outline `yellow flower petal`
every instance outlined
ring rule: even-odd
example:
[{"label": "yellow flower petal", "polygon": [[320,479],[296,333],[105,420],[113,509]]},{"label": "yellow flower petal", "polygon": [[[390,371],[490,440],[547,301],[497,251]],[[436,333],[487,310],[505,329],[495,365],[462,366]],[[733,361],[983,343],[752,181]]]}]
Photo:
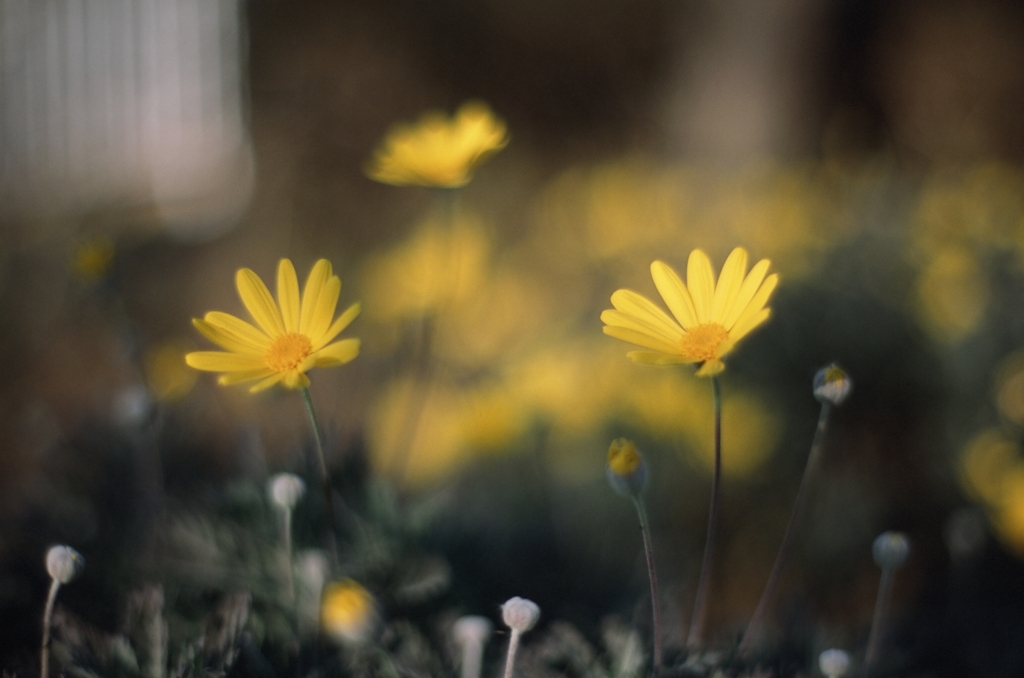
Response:
[{"label": "yellow flower petal", "polygon": [[185,357],[186,363],[193,368],[206,371],[227,372],[248,371],[255,370],[265,367],[262,357],[254,355],[213,351],[189,352]]},{"label": "yellow flower petal", "polygon": [[692,251],[688,259],[687,272],[687,287],[691,296],[698,323],[704,323],[710,322],[710,313],[713,300],[715,284],[714,273],[709,259],[705,253],[699,249]]},{"label": "yellow flower petal", "polygon": [[203,320],[197,319],[193,319],[193,325],[205,336],[214,343],[229,351],[237,353],[259,355],[262,353],[261,347],[252,343],[239,338],[234,334],[218,328]]},{"label": "yellow flower petal", "polygon": [[298,283],[296,273],[292,261],[283,258],[279,263],[277,275],[277,296],[284,327],[287,332],[299,332],[300,302]]},{"label": "yellow flower petal", "polygon": [[741,288],[745,276],[748,256],[745,249],[737,247],[730,254],[722,268],[716,287],[710,313],[710,321],[724,325],[724,319]]},{"label": "yellow flower petal", "polygon": [[661,296],[684,329],[689,329],[699,324],[698,319],[691,296],[682,281],[673,269],[663,262],[656,261],[651,264],[652,278]]},{"label": "yellow flower petal", "polygon": [[677,336],[683,331],[677,322],[647,298],[631,290],[621,289],[611,295],[611,302],[614,308],[619,311],[657,326],[668,336]]},{"label": "yellow flower petal", "polygon": [[299,370],[295,370],[284,373],[282,381],[283,385],[291,389],[308,388],[310,381],[305,373]]},{"label": "yellow flower petal", "polygon": [[640,318],[615,310],[604,310],[599,318],[607,325],[631,329],[661,339],[670,344],[677,344],[683,333],[681,329],[670,333],[664,330],[659,325],[646,322],[646,318]]},{"label": "yellow flower petal", "polygon": [[632,351],[627,353],[627,358],[637,363],[663,366],[667,365],[686,364],[692,364],[694,361],[679,355],[670,355],[658,352],[642,351]]},{"label": "yellow flower petal", "polygon": [[204,321],[215,328],[232,336],[238,341],[249,344],[258,351],[264,351],[270,346],[271,340],[263,331],[232,315],[223,312],[211,311],[204,316]]},{"label": "yellow flower petal", "polygon": [[272,374],[253,386],[249,389],[250,393],[256,393],[267,389],[282,381],[286,373],[278,372],[273,374]]},{"label": "yellow flower petal", "polygon": [[221,375],[218,379],[218,384],[226,386],[259,379],[263,379],[274,373],[268,368],[255,370],[237,372]]},{"label": "yellow flower petal", "polygon": [[773,274],[765,279],[763,283],[734,324],[730,334],[739,327],[744,326],[757,316],[764,307],[775,288],[778,282],[778,274]]},{"label": "yellow flower petal", "polygon": [[315,366],[320,367],[329,367],[344,364],[349,362],[357,356],[360,350],[360,339],[349,338],[339,341],[324,347],[315,354]]},{"label": "yellow flower petal", "polygon": [[361,310],[361,304],[358,302],[353,304],[344,312],[339,316],[317,342],[313,342],[313,351],[321,350],[320,349],[335,338],[341,332],[358,316]]},{"label": "yellow flower petal", "polygon": [[[769,319],[771,310],[767,308],[763,308],[755,314],[743,317],[734,327],[730,334],[729,348],[738,341],[754,329]],[[729,349],[725,349],[721,351],[723,355]]]},{"label": "yellow flower petal", "polygon": [[724,316],[723,325],[727,330],[731,328],[746,308],[761,284],[770,265],[770,260],[763,259],[754,266],[746,277],[736,297]]},{"label": "yellow flower petal", "polygon": [[240,269],[236,275],[236,285],[242,301],[253,318],[257,323],[269,336],[275,337],[286,332],[278,309],[268,289],[261,279],[251,269]]},{"label": "yellow flower petal", "polygon": [[713,359],[705,362],[696,372],[696,376],[701,377],[709,377],[714,376],[720,373],[725,369],[725,365],[719,359]]},{"label": "yellow flower petal", "polygon": [[676,346],[664,340],[648,334],[627,328],[611,326],[607,325],[603,327],[604,334],[647,348],[669,354],[678,354],[678,350]]},{"label": "yellow flower petal", "polygon": [[314,265],[306,281],[302,295],[299,332],[308,335],[308,328],[314,314],[318,299],[324,287],[333,274],[330,262],[325,259],[320,259]]},{"label": "yellow flower petal", "polygon": [[318,298],[316,307],[313,311],[308,328],[306,333],[314,345],[325,343],[323,339],[333,320],[341,288],[341,282],[339,277],[333,275],[325,284]]}]

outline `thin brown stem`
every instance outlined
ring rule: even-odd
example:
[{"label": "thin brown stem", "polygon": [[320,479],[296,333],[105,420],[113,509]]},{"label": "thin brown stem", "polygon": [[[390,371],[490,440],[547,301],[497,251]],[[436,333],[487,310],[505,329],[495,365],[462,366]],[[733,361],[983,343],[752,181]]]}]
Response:
[{"label": "thin brown stem", "polygon": [[761,627],[774,599],[776,590],[797,529],[801,521],[809,493],[808,489],[820,464],[825,434],[832,405],[826,401],[822,404],[816,429],[800,486],[798,490],[791,515],[784,533],[783,539],[763,593],[739,646],[738,654],[745,657],[761,633]]},{"label": "thin brown stem", "polygon": [[713,556],[718,527],[720,498],[719,491],[721,476],[721,424],[722,408],[720,387],[718,376],[711,377],[714,409],[714,468],[707,534],[695,599],[693,615],[687,640],[687,647],[692,650],[703,645],[707,607],[706,603],[713,563]]}]

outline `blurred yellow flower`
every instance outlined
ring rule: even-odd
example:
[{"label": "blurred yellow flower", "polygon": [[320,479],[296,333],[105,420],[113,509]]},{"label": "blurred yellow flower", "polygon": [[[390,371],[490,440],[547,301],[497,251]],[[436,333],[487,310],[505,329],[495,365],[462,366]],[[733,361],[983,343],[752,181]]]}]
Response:
[{"label": "blurred yellow flower", "polygon": [[332,274],[331,263],[324,259],[317,261],[309,274],[301,299],[295,270],[290,260],[282,259],[279,264],[277,278],[277,304],[261,279],[251,269],[240,269],[236,275],[236,285],[242,301],[258,327],[229,314],[214,311],[206,314],[203,319],[193,319],[193,324],[206,337],[226,350],[194,352],[185,355],[186,363],[195,369],[225,373],[217,380],[223,385],[259,380],[249,391],[258,392],[281,382],[288,388],[306,388],[310,382],[305,373],[314,367],[330,367],[347,363],[358,355],[360,347],[359,339],[346,339],[330,343],[360,312],[360,304],[353,304],[335,320],[334,316],[341,287],[340,278]]},{"label": "blurred yellow flower", "polygon": [[1024,426],[1024,352],[1017,351],[1012,353],[1002,361],[996,376],[996,403],[1000,413],[1008,420],[1019,426]]},{"label": "blurred yellow flower", "polygon": [[478,291],[486,275],[491,245],[484,225],[472,216],[461,215],[450,224],[433,219],[424,222],[408,240],[391,251],[371,259],[367,264],[362,279],[362,289],[366,290],[368,306],[378,318],[387,319],[419,316],[462,300]]},{"label": "blurred yellow flower", "polygon": [[[375,404],[366,429],[375,467],[382,473],[401,473],[401,480],[412,485],[425,485],[456,472],[473,459],[507,450],[525,434],[529,420],[525,404],[502,383],[487,383],[470,386],[456,386],[444,383],[416,384],[411,379],[390,384]],[[412,407],[423,407],[414,430],[409,431],[408,412]]]},{"label": "blurred yellow flower", "polygon": [[1018,445],[1008,438],[998,429],[988,429],[974,437],[965,448],[961,464],[961,482],[969,494],[991,505],[1000,503],[1008,480],[1016,470],[1024,467]]},{"label": "blurred yellow flower", "polygon": [[452,119],[440,112],[432,111],[424,114],[415,125],[399,124],[389,131],[369,162],[366,172],[370,178],[383,183],[399,186],[410,185],[450,188],[464,187],[471,179],[473,170],[483,159],[505,147],[508,141],[505,123],[496,117],[487,105],[478,101],[470,101],[463,104]]},{"label": "blurred yellow flower", "polygon": [[106,277],[112,267],[115,252],[113,244],[105,238],[94,238],[80,242],[74,252],[72,259],[72,267],[79,278],[86,283],[95,283]]},{"label": "blurred yellow flower", "polygon": [[198,376],[195,371],[188,368],[183,360],[187,350],[183,341],[169,341],[160,344],[147,351],[144,359],[146,383],[153,396],[162,401],[174,401],[183,397],[194,387]]},{"label": "blurred yellow flower", "polygon": [[610,297],[615,310],[605,310],[601,315],[605,334],[652,350],[631,352],[626,355],[635,362],[660,365],[701,363],[696,375],[709,377],[724,370],[722,359],[740,339],[768,319],[771,311],[765,305],[777,285],[779,275],[773,274],[765,278],[770,262],[766,259],[759,261],[747,275],[747,251],[736,247],[726,260],[717,285],[710,261],[702,250],[694,250],[688,259],[687,284],[683,283],[676,272],[662,261],[651,263],[652,276],[659,292],[673,314],[675,320],[645,297],[631,290],[619,289]]},{"label": "blurred yellow flower", "polygon": [[351,579],[343,579],[328,586],[324,591],[321,604],[321,626],[324,632],[339,642],[352,643],[362,643],[369,639],[377,624],[378,616],[373,596],[362,586]]},{"label": "blurred yellow flower", "polygon": [[917,284],[920,303],[919,312],[927,328],[940,339],[954,341],[964,338],[976,330],[982,321],[988,305],[989,293],[988,281],[977,258],[968,247],[948,246],[936,252],[920,275]]}]

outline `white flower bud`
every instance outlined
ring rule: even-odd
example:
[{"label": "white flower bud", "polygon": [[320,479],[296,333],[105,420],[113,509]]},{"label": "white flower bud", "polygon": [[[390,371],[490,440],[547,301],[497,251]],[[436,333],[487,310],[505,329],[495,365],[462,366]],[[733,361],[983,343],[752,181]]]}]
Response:
[{"label": "white flower bud", "polygon": [[492,623],[488,618],[481,616],[463,616],[456,621],[452,629],[453,637],[460,646],[471,645],[483,645],[488,639],[492,631]]},{"label": "white flower bud", "polygon": [[848,653],[840,649],[830,649],[822,652],[819,656],[819,667],[823,675],[829,678],[840,678],[848,672],[851,661]]},{"label": "white flower bud", "polygon": [[532,601],[518,597],[514,597],[502,604],[502,614],[504,623],[512,629],[521,632],[525,632],[531,629],[538,622],[540,615],[540,608]]},{"label": "white flower bud", "polygon": [[481,616],[464,616],[457,620],[452,629],[453,637],[462,650],[461,678],[480,678],[484,647],[492,631],[492,624],[490,620]]},{"label": "white flower bud", "polygon": [[271,478],[269,484],[269,493],[272,501],[280,507],[286,509],[292,509],[305,493],[306,486],[304,482],[299,476],[289,473],[278,473]]},{"label": "white flower bud", "polygon": [[878,536],[874,541],[872,551],[875,562],[883,569],[894,569],[903,565],[909,556],[910,546],[908,538],[902,532],[888,531]]},{"label": "white flower bud", "polygon": [[49,548],[46,557],[46,570],[53,579],[61,584],[67,584],[77,576],[84,567],[84,559],[76,550],[67,546],[60,545]]},{"label": "white flower bud", "polygon": [[820,402],[828,402],[834,405],[841,405],[847,398],[852,388],[852,381],[844,370],[835,362],[817,371],[813,380],[813,395]]}]

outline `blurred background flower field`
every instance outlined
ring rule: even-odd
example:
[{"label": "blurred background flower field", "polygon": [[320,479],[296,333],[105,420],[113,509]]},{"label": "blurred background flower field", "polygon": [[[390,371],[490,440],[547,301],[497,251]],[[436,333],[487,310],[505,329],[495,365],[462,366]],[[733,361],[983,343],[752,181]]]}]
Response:
[{"label": "blurred background flower field", "polygon": [[[484,615],[501,628],[500,603],[520,594],[541,606],[540,624],[523,638],[522,676],[643,676],[635,644],[650,648],[650,602],[643,550],[633,513],[604,479],[608,442],[623,435],[635,440],[650,467],[646,498],[661,583],[666,663],[682,654],[703,548],[713,461],[711,388],[688,368],[631,364],[624,344],[601,333],[600,313],[622,286],[659,300],[647,268],[657,258],[682,271],[691,249],[704,249],[718,268],[735,246],[781,275],[769,322],[728,356],[724,375],[722,515],[708,612],[708,646],[730,653],[758,602],[799,486],[818,411],[810,381],[820,366],[838,360],[856,384],[848,401],[834,413],[822,464],[780,586],[761,667],[775,675],[819,675],[817,653],[835,647],[863,653],[879,580],[870,544],[885,529],[906,532],[913,549],[895,580],[883,669],[886,675],[1011,676],[1024,672],[1024,28],[1024,9],[1009,1],[567,2],[171,0],[159,5],[98,0],[0,0],[0,662],[10,675],[37,675],[48,546],[68,543],[85,558],[80,578],[61,589],[55,612],[53,664],[70,676],[454,675],[460,665],[451,630],[460,615]],[[232,281],[243,266],[270,282],[282,257],[304,272],[325,257],[342,281],[341,308],[360,300],[363,310],[344,335],[361,339],[361,354],[347,365],[309,374],[337,498],[338,561],[329,558],[314,445],[300,397],[281,387],[254,395],[185,366],[184,354],[211,346],[189,323],[212,309],[245,315]],[[506,132],[470,174],[437,186],[403,185],[376,165],[375,153],[396,129],[485,105]],[[381,655],[334,647],[320,628],[321,591],[344,575],[373,595],[337,609],[373,616]],[[293,508],[295,562],[281,564],[281,515],[265,486],[280,471],[304,477],[309,488]],[[483,658],[485,675],[497,675],[508,636],[494,634]]]}]

